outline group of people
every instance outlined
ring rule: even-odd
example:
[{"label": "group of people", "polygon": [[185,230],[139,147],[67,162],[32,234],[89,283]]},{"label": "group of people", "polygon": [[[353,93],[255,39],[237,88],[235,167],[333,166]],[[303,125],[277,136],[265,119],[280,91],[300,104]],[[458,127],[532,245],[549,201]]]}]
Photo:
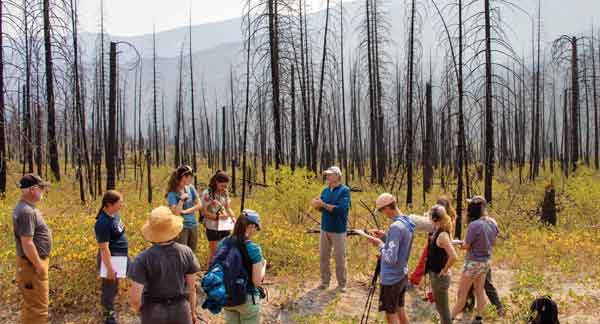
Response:
[{"label": "group of people", "polygon": [[[490,262],[494,245],[499,234],[499,230],[495,220],[489,216],[486,210],[487,201],[482,197],[476,196],[468,200],[466,219],[468,225],[465,241],[451,240],[454,230],[453,225],[457,216],[448,197],[440,197],[435,205],[423,216],[404,214],[400,209],[394,196],[388,193],[383,193],[375,200],[376,211],[390,220],[391,224],[386,232],[376,228],[363,235],[380,251],[380,282],[379,311],[385,312],[388,324],[409,323],[405,307],[405,294],[409,288],[418,285],[425,274],[430,278],[431,299],[435,304],[442,324],[452,323],[455,318],[464,311],[469,295],[474,295],[476,301],[475,316],[472,324],[480,324],[486,302],[486,294],[496,307],[499,314],[503,315],[503,308],[495,288],[492,284]],[[351,198],[350,188],[342,184],[342,173],[338,167],[333,166],[325,171],[327,186],[318,198],[311,200],[311,206],[321,211],[320,251],[321,289],[327,289],[330,283],[330,262],[332,249],[335,257],[338,291],[344,292],[347,283],[346,264],[346,240],[348,229],[348,214]],[[451,270],[458,257],[454,245],[466,251],[465,263],[462,269],[458,286],[457,300],[451,312],[449,304],[448,291],[451,281]],[[418,266],[413,273],[409,276],[408,262],[411,252],[415,232],[424,232],[429,234],[427,244],[422,251]]]},{"label": "group of people", "polygon": [[[124,204],[123,194],[114,190],[109,190],[104,193],[94,227],[95,236],[98,245],[97,270],[101,278],[100,302],[103,309],[103,323],[112,324],[118,323],[114,304],[120,281],[129,278],[132,283],[130,291],[130,304],[134,312],[138,314],[142,324],[190,324],[199,322],[196,312],[196,283],[202,270],[195,254],[198,242],[198,223],[204,224],[208,244],[207,266],[211,265],[211,259],[224,247],[218,243],[232,237],[245,243],[252,264],[251,275],[253,287],[258,287],[265,277],[266,261],[263,257],[261,247],[250,239],[260,230],[260,217],[258,213],[244,210],[238,217],[234,217],[228,192],[229,176],[221,170],[212,175],[208,188],[200,196],[192,184],[194,175],[192,167],[182,165],[171,173],[165,198],[166,205],[153,209],[141,229],[144,239],[153,244],[134,258],[130,256],[125,226],[120,214]],[[23,324],[39,324],[48,323],[49,286],[48,273],[48,264],[52,248],[52,234],[36,204],[43,199],[44,190],[49,184],[37,175],[27,174],[20,179],[21,197],[12,214],[17,256],[16,280],[22,299],[20,319]],[[227,323],[259,323],[260,309],[259,293],[252,291],[257,297],[245,304],[224,308]]]},{"label": "group of people", "polygon": [[[182,166],[171,172],[165,197],[166,205],[153,209],[141,230],[142,236],[153,244],[134,258],[130,258],[125,227],[120,215],[124,199],[121,193],[111,190],[104,193],[94,228],[98,247],[97,264],[101,278],[101,304],[104,310],[103,321],[108,324],[117,324],[114,303],[120,281],[127,277],[132,281],[130,303],[134,311],[139,314],[142,324],[196,323],[196,284],[201,268],[195,254],[198,243],[198,224],[203,223],[208,244],[207,266],[235,242],[244,242],[244,256],[249,260],[248,275],[250,288],[243,304],[224,308],[226,323],[260,323],[260,296],[259,287],[265,276],[266,262],[260,246],[251,240],[261,228],[260,216],[254,211],[243,211],[236,219],[228,192],[229,176],[220,170],[211,177],[208,187],[199,195],[193,185],[194,171],[190,166]],[[441,197],[425,216],[407,215],[401,211],[393,195],[384,192],[375,202],[377,212],[392,222],[387,231],[375,229],[363,234],[380,252],[380,282],[379,310],[385,313],[388,324],[409,323],[405,307],[405,293],[412,285],[418,285],[425,274],[429,275],[431,293],[442,324],[449,324],[463,311],[472,287],[476,301],[474,324],[481,323],[487,294],[501,314],[503,307],[491,282],[490,258],[499,231],[495,221],[487,215],[485,198],[478,196],[469,199],[466,216],[468,225],[465,241],[451,240],[456,215],[448,198]],[[47,183],[37,175],[27,174],[20,179],[21,198],[12,213],[17,256],[17,284],[22,295],[21,322],[27,324],[48,323],[48,263],[52,247],[52,234],[36,204],[42,199]],[[320,249],[320,289],[328,289],[331,280],[330,261],[333,251],[338,292],[343,293],[347,286],[346,249],[351,192],[342,182],[342,171],[333,165],[324,172],[327,185],[318,197],[311,201],[311,206],[321,212]],[[457,259],[456,245],[467,251],[459,283],[457,302],[450,312],[448,293],[451,280],[451,270]],[[409,276],[408,264],[415,232],[430,233],[414,273]],[[126,259],[126,271],[120,271],[116,258]]]}]

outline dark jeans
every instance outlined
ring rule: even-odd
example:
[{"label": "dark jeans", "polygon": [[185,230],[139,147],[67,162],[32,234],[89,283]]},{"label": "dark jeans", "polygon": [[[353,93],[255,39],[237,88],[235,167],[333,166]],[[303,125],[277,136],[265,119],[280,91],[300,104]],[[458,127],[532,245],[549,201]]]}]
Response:
[{"label": "dark jeans", "polygon": [[[101,304],[105,311],[114,311],[114,302],[115,298],[118,293],[119,279],[112,281],[105,279],[107,278],[101,278]],[[101,258],[100,254],[98,251],[97,258],[97,269],[100,270]]]},{"label": "dark jeans", "polygon": [[114,311],[114,302],[115,298],[118,293],[118,287],[119,279],[111,281],[102,277],[101,290],[101,304],[105,310],[110,311]]},{"label": "dark jeans", "polygon": [[[503,305],[501,301],[497,291],[493,284],[492,279],[492,270],[490,269],[486,275],[484,288],[487,296],[491,303],[496,309],[499,312],[503,310]],[[474,291],[474,287],[472,286],[468,293],[467,303],[465,307],[466,310],[472,310],[474,306],[475,302]]]},{"label": "dark jeans", "polygon": [[171,304],[148,303],[144,301],[141,311],[141,324],[171,324],[175,323],[180,324],[192,324],[191,309],[188,300],[181,300],[181,301]]}]

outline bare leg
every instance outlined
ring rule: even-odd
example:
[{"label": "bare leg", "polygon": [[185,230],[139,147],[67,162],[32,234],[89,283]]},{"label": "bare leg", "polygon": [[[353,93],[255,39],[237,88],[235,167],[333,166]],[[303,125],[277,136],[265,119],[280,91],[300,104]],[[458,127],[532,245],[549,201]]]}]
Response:
[{"label": "bare leg", "polygon": [[452,311],[452,318],[454,318],[463,311],[466,301],[468,292],[470,288],[473,283],[473,278],[464,273],[462,273],[459,284],[457,295],[457,300],[455,305]]},{"label": "bare leg", "polygon": [[211,267],[210,266],[212,260],[212,257],[214,254],[218,245],[219,241],[209,241],[209,248],[207,258],[207,267]]},{"label": "bare leg", "polygon": [[386,311],[386,319],[388,324],[402,324],[399,320],[399,315],[396,313],[387,313]]},{"label": "bare leg", "polygon": [[407,315],[404,307],[398,307],[397,312],[398,317],[399,321],[400,324],[407,324],[409,323]]},{"label": "bare leg", "polygon": [[486,305],[487,301],[484,288],[485,283],[486,275],[484,272],[483,274],[481,274],[475,279],[474,284],[475,293],[476,299],[476,312],[475,312],[477,316],[482,316]]}]

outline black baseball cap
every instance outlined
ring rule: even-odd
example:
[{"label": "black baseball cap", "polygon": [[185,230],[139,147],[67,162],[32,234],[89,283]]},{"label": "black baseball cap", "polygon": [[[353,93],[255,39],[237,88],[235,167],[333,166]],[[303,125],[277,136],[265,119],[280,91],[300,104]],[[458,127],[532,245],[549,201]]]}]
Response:
[{"label": "black baseball cap", "polygon": [[43,188],[47,187],[50,183],[45,181],[39,176],[35,174],[26,174],[21,178],[19,183],[20,187],[20,189],[26,189],[37,185]]}]

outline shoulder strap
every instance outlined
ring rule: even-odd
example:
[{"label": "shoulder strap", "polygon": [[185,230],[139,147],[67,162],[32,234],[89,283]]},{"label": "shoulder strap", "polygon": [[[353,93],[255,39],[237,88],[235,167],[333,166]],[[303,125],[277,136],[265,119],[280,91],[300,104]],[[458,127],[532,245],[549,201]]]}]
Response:
[{"label": "shoulder strap", "polygon": [[247,249],[245,242],[241,242],[238,240],[236,240],[237,247],[241,253],[243,265],[249,277],[249,285],[254,286],[251,279],[252,279],[252,266]]}]

